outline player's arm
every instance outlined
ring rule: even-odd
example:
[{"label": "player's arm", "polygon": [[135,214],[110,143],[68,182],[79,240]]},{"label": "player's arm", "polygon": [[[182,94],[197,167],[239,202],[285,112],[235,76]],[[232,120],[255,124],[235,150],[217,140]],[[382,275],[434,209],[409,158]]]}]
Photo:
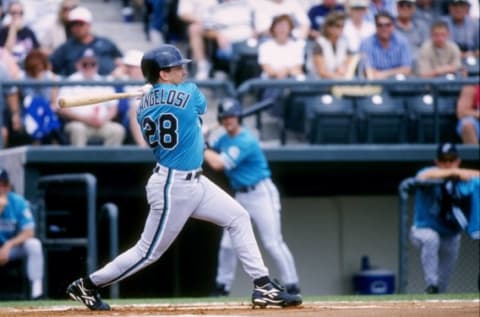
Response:
[{"label": "player's arm", "polygon": [[434,167],[418,174],[416,179],[423,180],[432,180],[439,179],[454,178],[458,178],[462,180],[468,180],[474,177],[480,176],[480,171],[471,169],[457,168],[440,168]]},{"label": "player's arm", "polygon": [[217,171],[221,171],[225,169],[225,165],[222,158],[220,154],[211,149],[205,149],[204,154],[204,159],[205,161],[213,170]]}]

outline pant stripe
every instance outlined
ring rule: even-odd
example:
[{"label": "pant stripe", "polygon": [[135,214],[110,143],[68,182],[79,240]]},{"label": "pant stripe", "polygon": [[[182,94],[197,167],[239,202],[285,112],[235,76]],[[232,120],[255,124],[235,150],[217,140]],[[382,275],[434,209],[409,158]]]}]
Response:
[{"label": "pant stripe", "polygon": [[162,235],[165,223],[168,217],[170,204],[169,200],[170,196],[169,195],[172,183],[172,170],[168,169],[167,181],[166,182],[163,190],[164,192],[164,203],[163,212],[152,241],[145,256],[144,256],[137,262],[132,266],[126,270],[120,275],[114,279],[99,286],[100,287],[104,287],[112,284],[123,278],[124,276],[128,274],[133,270],[142,265],[151,255],[155,250],[159,240]]}]

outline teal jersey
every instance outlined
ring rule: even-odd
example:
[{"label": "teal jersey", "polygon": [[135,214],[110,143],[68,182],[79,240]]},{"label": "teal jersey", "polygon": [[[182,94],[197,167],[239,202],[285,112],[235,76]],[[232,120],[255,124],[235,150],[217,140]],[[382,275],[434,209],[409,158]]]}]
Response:
[{"label": "teal jersey", "polygon": [[220,154],[224,163],[225,173],[229,180],[233,190],[237,190],[243,187],[255,185],[262,180],[270,177],[271,173],[267,161],[263,152],[257,139],[249,130],[242,128],[239,134],[232,137],[226,133],[219,137],[217,141],[211,147]]},{"label": "teal jersey", "polygon": [[200,168],[203,162],[204,139],[201,129],[201,120],[200,116],[206,112],[207,106],[205,97],[194,83],[183,83],[179,84],[155,84],[148,93],[143,96],[137,111],[137,119],[142,131],[143,136],[148,145],[152,148],[157,162],[166,167],[179,170],[191,170]]},{"label": "teal jersey", "polygon": [[[440,218],[441,208],[442,191],[440,185],[433,185],[433,186],[417,189],[415,197],[415,204],[414,225],[418,228],[430,228],[446,236],[456,234],[460,231],[458,229],[453,229],[445,224]],[[480,233],[480,190],[480,179],[477,176],[469,181],[459,181],[457,190],[459,195],[464,197],[470,195],[471,195],[471,208],[470,219],[466,219],[469,223],[467,229],[470,235],[480,236],[479,231]],[[427,167],[420,170],[417,175],[435,167]]]},{"label": "teal jersey", "polygon": [[0,245],[4,244],[4,243],[17,235],[22,231],[26,229],[34,228],[34,222],[33,218],[28,202],[22,197],[15,193],[11,192],[7,194],[7,204],[4,210],[0,214]]}]

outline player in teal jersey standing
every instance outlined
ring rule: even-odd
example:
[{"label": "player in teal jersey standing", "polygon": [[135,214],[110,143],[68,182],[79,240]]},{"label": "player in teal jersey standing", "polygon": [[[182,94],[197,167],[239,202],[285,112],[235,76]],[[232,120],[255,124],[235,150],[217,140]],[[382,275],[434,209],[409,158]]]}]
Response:
[{"label": "player in teal jersey standing", "polygon": [[144,95],[137,111],[137,117],[145,140],[153,150],[157,163],[146,187],[147,199],[150,209],[141,238],[133,247],[121,254],[105,266],[85,277],[72,282],[67,289],[67,294],[73,299],[81,302],[92,310],[109,310],[110,306],[101,299],[98,289],[120,281],[158,260],[173,242],[190,217],[214,223],[228,230],[238,256],[246,273],[253,279],[254,287],[252,298],[253,305],[263,307],[270,305],[285,307],[299,305],[302,301],[300,296],[289,294],[270,280],[268,270],[264,263],[254,236],[249,216],[246,210],[225,192],[201,173],[204,145],[200,116],[206,112],[207,107],[205,98],[194,82],[185,82],[186,72],[184,65],[191,61],[183,58],[179,50],[174,46],[166,44],[148,52],[143,56],[141,66],[144,77],[153,87]]},{"label": "player in teal jersey standing", "polygon": [[[224,98],[219,106],[218,119],[226,131],[213,142],[210,149],[205,150],[204,156],[207,163],[215,170],[223,170],[228,178],[236,200],[248,211],[266,251],[270,254],[278,269],[283,283],[288,293],[298,295],[300,294],[299,281],[293,257],[287,245],[284,241],[281,228],[281,209],[279,193],[276,186],[272,181],[269,165],[257,139],[250,130],[241,125],[241,118],[242,112],[241,105],[237,99],[231,98]],[[236,270],[237,260],[232,243],[227,231],[224,231],[220,245],[215,292],[211,295],[220,296],[225,296],[229,294]]]}]

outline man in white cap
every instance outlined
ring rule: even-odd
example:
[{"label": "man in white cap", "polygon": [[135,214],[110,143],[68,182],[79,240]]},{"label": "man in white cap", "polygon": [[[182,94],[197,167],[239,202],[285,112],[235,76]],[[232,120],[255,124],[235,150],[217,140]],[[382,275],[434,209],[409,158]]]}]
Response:
[{"label": "man in white cap", "polygon": [[97,57],[99,66],[98,71],[99,75],[107,75],[112,73],[121,63],[122,53],[116,45],[108,38],[97,36],[91,32],[91,24],[93,20],[92,14],[86,7],[78,7],[70,11],[68,18],[71,32],[71,37],[62,45],[55,50],[50,57],[53,70],[56,74],[63,76],[68,76],[76,71],[75,63],[87,48],[92,49]]}]

